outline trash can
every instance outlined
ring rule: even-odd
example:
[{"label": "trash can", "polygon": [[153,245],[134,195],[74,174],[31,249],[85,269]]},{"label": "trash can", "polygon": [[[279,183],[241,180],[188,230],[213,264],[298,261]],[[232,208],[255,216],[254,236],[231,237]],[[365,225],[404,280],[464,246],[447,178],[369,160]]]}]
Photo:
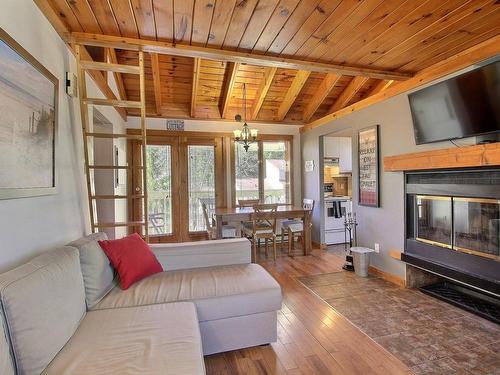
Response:
[{"label": "trash can", "polygon": [[356,275],[363,277],[368,277],[368,268],[370,261],[370,254],[375,251],[369,248],[361,247],[353,247],[349,250],[351,250],[353,256],[353,260],[354,268]]}]

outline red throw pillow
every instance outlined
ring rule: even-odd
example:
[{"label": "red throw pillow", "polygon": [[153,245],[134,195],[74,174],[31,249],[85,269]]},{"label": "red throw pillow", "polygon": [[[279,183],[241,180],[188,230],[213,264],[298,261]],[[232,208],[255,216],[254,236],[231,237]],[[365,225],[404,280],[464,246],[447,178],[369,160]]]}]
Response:
[{"label": "red throw pillow", "polygon": [[117,240],[109,240],[97,241],[109,259],[112,265],[118,272],[120,279],[120,285],[123,290],[127,289],[136,282],[146,277],[163,271],[162,267],[151,250],[146,242],[136,233]]}]

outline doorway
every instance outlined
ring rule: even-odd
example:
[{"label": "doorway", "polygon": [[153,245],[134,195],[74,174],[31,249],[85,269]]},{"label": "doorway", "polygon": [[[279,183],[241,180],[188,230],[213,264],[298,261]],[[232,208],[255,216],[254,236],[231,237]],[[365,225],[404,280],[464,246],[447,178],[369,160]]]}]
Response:
[{"label": "doorway", "polygon": [[[181,242],[207,238],[206,226],[202,209],[202,203],[206,204],[210,217],[216,207],[222,207],[226,205],[225,189],[226,183],[224,164],[224,144],[222,136],[214,136],[191,134],[184,134],[168,135],[164,132],[160,133],[156,132],[155,135],[148,135],[147,155],[148,169],[147,185],[148,189],[148,219],[150,242]],[[141,143],[130,141],[129,165],[141,165]],[[130,207],[129,215],[133,221],[140,220],[141,211],[140,201]],[[138,172],[133,173],[130,183],[132,187],[142,185],[142,174],[137,167]]]}]

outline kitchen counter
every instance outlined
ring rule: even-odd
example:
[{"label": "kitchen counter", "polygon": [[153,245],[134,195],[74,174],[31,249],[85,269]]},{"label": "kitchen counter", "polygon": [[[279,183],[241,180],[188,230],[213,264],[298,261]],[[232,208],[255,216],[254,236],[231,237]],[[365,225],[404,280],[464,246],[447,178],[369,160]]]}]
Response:
[{"label": "kitchen counter", "polygon": [[324,199],[325,202],[332,201],[343,200],[343,201],[347,200],[351,200],[352,198],[349,196],[326,196]]}]

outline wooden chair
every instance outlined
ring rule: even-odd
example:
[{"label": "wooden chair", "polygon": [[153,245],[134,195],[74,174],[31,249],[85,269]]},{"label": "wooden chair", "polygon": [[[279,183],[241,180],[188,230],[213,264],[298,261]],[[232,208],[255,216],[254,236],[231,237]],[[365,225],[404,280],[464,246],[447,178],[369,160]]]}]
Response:
[{"label": "wooden chair", "polygon": [[[281,223],[281,250],[283,250],[283,245],[285,234],[286,234],[288,241],[288,255],[292,257],[292,249],[294,242],[294,234],[301,234],[303,245],[304,256],[306,253],[306,245],[304,239],[304,224],[302,220],[296,219],[291,220],[286,220]],[[304,210],[307,210],[307,214],[306,214],[310,227],[312,227],[312,223],[311,219],[314,208],[314,200],[310,199],[303,199],[303,204],[302,206]]]},{"label": "wooden chair", "polygon": [[253,261],[256,262],[257,254],[257,244],[260,239],[265,239],[265,255],[268,256],[268,240],[273,240],[273,257],[276,261],[276,221],[278,204],[257,204],[253,206],[254,210],[251,216],[251,222],[245,223],[243,227],[243,230],[246,236],[252,240],[253,248]]},{"label": "wooden chair", "polygon": [[238,206],[241,207],[252,207],[255,205],[261,204],[259,199],[241,199],[239,200],[238,201]]},{"label": "wooden chair", "polygon": [[[214,224],[213,219],[210,219],[209,212],[206,202],[202,201],[201,204],[203,212],[203,215],[209,239],[217,239],[217,230]],[[230,225],[222,225],[222,238],[237,238],[237,231],[235,227]]]}]

